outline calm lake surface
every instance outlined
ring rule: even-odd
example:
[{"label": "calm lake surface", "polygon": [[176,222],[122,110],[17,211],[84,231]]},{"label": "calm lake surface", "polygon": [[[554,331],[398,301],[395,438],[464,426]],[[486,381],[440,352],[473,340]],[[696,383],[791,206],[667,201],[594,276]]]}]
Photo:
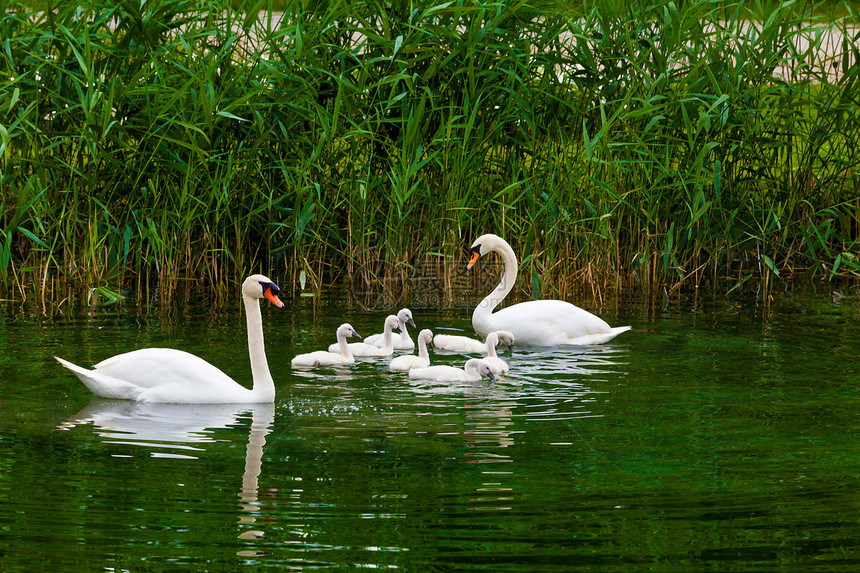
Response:
[{"label": "calm lake surface", "polygon": [[[286,310],[263,307],[267,351],[278,392],[274,406],[199,406],[153,405],[94,400],[86,388],[51,358],[56,354],[86,366],[123,351],[149,346],[173,346],[202,356],[244,384],[250,384],[244,322],[239,305],[213,312],[205,299],[167,309],[130,304],[64,313],[6,301],[0,323],[0,571],[204,571],[377,568],[416,571],[482,570],[491,571],[671,571],[856,570],[860,565],[860,325],[860,300],[856,294],[833,303],[827,288],[802,294],[778,293],[767,311],[753,299],[706,294],[669,300],[634,297],[598,310],[612,325],[632,324],[633,330],[600,347],[547,349],[519,348],[507,354],[512,372],[493,383],[419,384],[371,359],[348,368],[295,371],[289,365],[294,354],[326,347],[345,319],[364,335],[380,332],[385,312],[366,312],[338,296],[286,299]],[[414,309],[417,327],[472,335],[468,308],[444,311]],[[464,356],[431,352],[432,362],[462,365]]]}]

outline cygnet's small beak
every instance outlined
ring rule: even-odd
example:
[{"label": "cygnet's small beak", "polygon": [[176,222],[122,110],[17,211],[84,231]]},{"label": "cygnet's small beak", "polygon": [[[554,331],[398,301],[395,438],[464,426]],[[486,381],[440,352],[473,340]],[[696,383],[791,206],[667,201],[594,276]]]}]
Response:
[{"label": "cygnet's small beak", "polygon": [[363,337],[356,331],[354,329],[350,335],[351,337],[355,337],[360,339]]},{"label": "cygnet's small beak", "polygon": [[408,324],[414,328],[418,328],[417,327],[413,319],[411,318],[409,318],[407,322],[407,324]]}]

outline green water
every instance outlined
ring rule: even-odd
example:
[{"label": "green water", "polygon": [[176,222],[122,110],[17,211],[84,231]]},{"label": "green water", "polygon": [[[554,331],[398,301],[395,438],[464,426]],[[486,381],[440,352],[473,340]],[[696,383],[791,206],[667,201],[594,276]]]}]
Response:
[{"label": "green water", "polygon": [[[719,297],[650,302],[634,298],[601,313],[614,325],[631,324],[635,329],[598,348],[516,349],[509,357],[512,373],[494,383],[418,384],[385,370],[383,362],[365,361],[351,368],[295,372],[288,363],[294,354],[326,346],[345,317],[364,335],[380,331],[384,313],[362,312],[337,299],[296,298],[284,312],[266,306],[263,315],[269,361],[279,392],[274,406],[159,406],[97,400],[51,357],[56,354],[85,365],[142,346],[173,346],[199,354],[245,384],[250,380],[243,319],[238,308],[216,313],[203,305],[160,310],[127,305],[66,314],[6,303],[0,323],[0,571],[205,571],[378,568],[417,571],[481,570],[492,571],[673,571],[850,570],[860,566],[860,445],[857,389],[860,303],[856,297],[837,303],[815,293],[778,295],[768,312],[752,301]],[[469,330],[468,311],[414,311],[418,328]],[[462,363],[462,356],[434,354],[434,363]]]}]

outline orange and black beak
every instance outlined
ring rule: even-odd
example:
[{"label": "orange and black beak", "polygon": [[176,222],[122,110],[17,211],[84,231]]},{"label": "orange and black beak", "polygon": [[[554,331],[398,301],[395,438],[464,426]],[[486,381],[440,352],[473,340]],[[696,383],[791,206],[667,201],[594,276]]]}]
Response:
[{"label": "orange and black beak", "polygon": [[262,284],[263,288],[263,293],[266,298],[274,305],[279,308],[283,308],[284,305],[277,295],[280,293],[278,286],[273,283],[266,283]]},{"label": "orange and black beak", "polygon": [[467,266],[467,270],[470,270],[476,263],[481,256],[480,249],[480,245],[477,245],[473,247],[472,246],[470,260]]}]

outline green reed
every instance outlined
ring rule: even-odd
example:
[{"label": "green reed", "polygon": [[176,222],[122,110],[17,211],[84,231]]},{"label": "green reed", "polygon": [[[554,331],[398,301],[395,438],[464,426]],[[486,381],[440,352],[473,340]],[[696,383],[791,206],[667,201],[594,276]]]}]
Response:
[{"label": "green reed", "polygon": [[152,278],[166,294],[182,279],[206,279],[221,293],[251,269],[280,276],[287,290],[345,280],[374,289],[406,289],[415,273],[459,271],[472,238],[486,231],[506,236],[520,254],[526,294],[567,293],[586,281],[597,292],[608,286],[676,286],[756,279],[765,283],[800,272],[826,278],[859,275],[860,191],[858,33],[849,5],[836,4],[837,18],[803,3],[650,2],[578,8],[543,2],[293,2],[280,14],[264,1],[237,12],[228,2],[177,0],[112,3],[96,0],[37,11],[3,0],[0,27],[0,277],[7,291],[24,297],[64,285],[94,293],[149,287]]}]

